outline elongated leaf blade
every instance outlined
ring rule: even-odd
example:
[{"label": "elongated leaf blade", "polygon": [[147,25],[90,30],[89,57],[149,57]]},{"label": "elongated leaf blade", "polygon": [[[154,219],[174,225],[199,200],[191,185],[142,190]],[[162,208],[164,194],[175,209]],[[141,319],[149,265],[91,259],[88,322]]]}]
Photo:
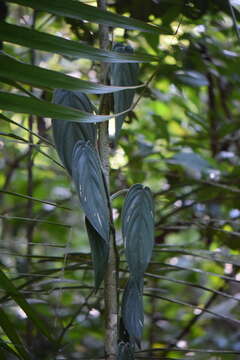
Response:
[{"label": "elongated leaf blade", "polygon": [[163,29],[157,27],[135,19],[126,17],[106,11],[99,9],[95,7],[84,4],[81,2],[68,0],[67,4],[65,0],[51,0],[51,3],[47,0],[40,0],[42,1],[34,0],[7,0],[5,1],[16,3],[20,5],[27,6],[35,9],[52,13],[56,15],[82,20],[86,20],[94,23],[103,24],[114,27],[119,27],[131,30],[135,30],[158,33]]},{"label": "elongated leaf blade", "polygon": [[136,279],[141,279],[150,261],[152,253],[154,241],[154,213],[152,196],[149,188],[145,187],[139,183],[131,187],[126,198],[122,214],[122,229],[123,237],[126,249],[126,257],[131,275]]},{"label": "elongated leaf blade", "polygon": [[109,246],[107,242],[103,239],[91,224],[86,218],[85,220],[89,241],[90,242],[92,258],[95,277],[95,289],[98,290],[103,280],[106,269],[107,261],[108,260]]},{"label": "elongated leaf blade", "polygon": [[1,269],[0,272],[0,287],[7,292],[5,293],[10,296],[22,309],[27,315],[29,318],[40,331],[43,334],[51,341],[53,341],[53,339],[50,333],[49,332],[48,328],[34,310],[32,306],[28,303],[24,297],[18,290]]},{"label": "elongated leaf blade", "polygon": [[49,103],[49,102],[41,100],[36,98],[18,95],[0,91],[0,109],[3,110],[19,113],[31,114],[39,116],[47,117],[77,122],[86,123],[102,122],[108,120],[115,115],[96,115],[71,108]]},{"label": "elongated leaf blade", "polygon": [[143,307],[143,301],[142,297],[143,285],[142,280],[138,281],[132,278],[130,278],[124,291],[122,302],[122,317],[124,325],[130,337],[130,341],[135,341],[140,348],[140,342],[142,334],[144,320]]},{"label": "elongated leaf blade", "polygon": [[[135,63],[121,63],[117,64],[111,64],[111,72],[110,76],[112,85],[130,86],[137,84],[138,80],[139,65]],[[134,89],[131,89],[126,91],[119,93],[114,94],[114,112],[120,112],[125,110],[129,108],[132,104],[134,97],[135,92]],[[133,53],[133,48],[129,46],[122,43],[116,43],[113,49],[118,52],[123,53]],[[125,114],[120,116],[116,117],[116,129],[115,134],[116,138],[118,137],[123,123],[125,118],[127,114]]]},{"label": "elongated leaf blade", "polygon": [[[92,124],[82,124],[68,121],[68,122],[60,120],[55,119],[54,118],[52,122],[53,126],[53,135],[56,148],[59,156],[63,164],[71,176],[72,170],[72,157],[73,149],[77,141],[80,140],[90,141],[94,146],[96,139],[96,125],[91,123]],[[72,91],[59,89],[54,92],[53,103],[70,107],[87,112],[93,112],[93,107],[86,95],[78,91]]]},{"label": "elongated leaf blade", "polygon": [[127,89],[127,87],[117,86],[108,86],[78,79],[74,77],[68,76],[60,72],[54,71],[23,63],[9,56],[0,53],[0,76],[9,80],[16,81],[32,85],[32,86],[42,88],[48,88],[53,89],[62,88],[70,90],[80,90],[86,93],[101,94],[114,92]]},{"label": "elongated leaf blade", "polygon": [[13,323],[12,323],[7,315],[1,307],[0,310],[0,325],[3,330],[8,337],[9,339],[15,347],[19,354],[21,359],[26,360],[31,360],[31,358],[26,349],[23,343],[15,329],[15,327]]},{"label": "elongated leaf blade", "polygon": [[73,150],[72,170],[73,178],[78,194],[80,201],[82,207],[88,220],[102,238],[108,242],[109,238],[109,215],[108,202],[102,174],[100,162],[96,152],[90,142],[78,141]]},{"label": "elongated leaf blade", "polygon": [[[1,349],[10,354],[11,354],[17,358],[19,358],[19,354],[11,347],[5,342],[4,341],[0,339],[0,349]],[[5,358],[4,356],[2,360],[5,360]]]},{"label": "elongated leaf blade", "polygon": [[35,49],[45,51],[79,59],[80,58],[87,58],[96,61],[118,62],[144,62],[159,61],[158,57],[145,54],[125,54],[112,51],[107,51],[91,47],[91,46],[74,41],[65,39],[57,36],[51,35],[41,32],[12,24],[8,24],[4,22],[0,22],[0,40]]}]

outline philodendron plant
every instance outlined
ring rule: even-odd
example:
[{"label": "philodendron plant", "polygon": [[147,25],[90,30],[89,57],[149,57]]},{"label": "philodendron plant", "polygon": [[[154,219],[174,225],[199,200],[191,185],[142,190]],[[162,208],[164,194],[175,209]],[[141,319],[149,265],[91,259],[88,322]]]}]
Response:
[{"label": "philodendron plant", "polygon": [[[98,138],[97,126],[94,122],[82,123],[53,119],[53,136],[58,154],[67,171],[72,178],[77,191],[81,207],[85,214],[86,227],[91,249],[95,278],[95,286],[96,292],[105,276],[109,253],[109,240],[114,231],[114,226],[111,207],[111,201],[97,146]],[[140,347],[144,319],[143,308],[143,277],[151,257],[154,240],[154,213],[152,196],[149,188],[140,184],[134,184],[128,191],[123,207],[121,220],[123,240],[125,247],[125,254],[129,271],[129,278],[123,294],[121,307],[119,327],[118,360],[134,359],[134,348],[136,344]],[[138,65],[134,63],[118,64],[110,65],[108,75],[110,84],[114,86],[125,86],[129,89],[113,93],[114,106],[112,110],[116,113],[122,113],[131,107],[135,91],[133,87],[137,85]],[[59,89],[54,92],[54,103],[66,106],[89,113],[94,113],[94,107],[86,95],[79,91],[74,91]],[[115,141],[119,136],[126,113],[115,117],[116,127]],[[118,42],[114,47],[114,51],[125,52],[134,52],[130,47]]]}]

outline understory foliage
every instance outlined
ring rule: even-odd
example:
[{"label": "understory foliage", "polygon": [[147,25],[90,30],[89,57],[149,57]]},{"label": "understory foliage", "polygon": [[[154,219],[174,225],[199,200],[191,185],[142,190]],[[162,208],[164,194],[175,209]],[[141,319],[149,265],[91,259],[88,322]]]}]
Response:
[{"label": "understory foliage", "polygon": [[[240,151],[239,132],[240,34],[238,24],[240,20],[240,3],[236,0],[122,0],[106,1],[108,11],[99,9],[95,1],[59,0],[0,0],[0,119],[1,181],[0,200],[1,205],[0,302],[0,350],[2,359],[59,359],[104,359],[105,312],[104,289],[111,238],[115,243],[115,250],[118,255],[117,273],[118,281],[118,348],[115,355],[118,360],[137,359],[240,359],[239,309],[240,293],[239,251],[240,221],[239,195]],[[101,152],[100,125],[108,121],[109,140],[106,149],[109,154],[110,175],[108,180]],[[108,50],[99,49],[99,25],[108,25],[110,45]],[[105,63],[106,73],[103,77],[101,63]]]}]

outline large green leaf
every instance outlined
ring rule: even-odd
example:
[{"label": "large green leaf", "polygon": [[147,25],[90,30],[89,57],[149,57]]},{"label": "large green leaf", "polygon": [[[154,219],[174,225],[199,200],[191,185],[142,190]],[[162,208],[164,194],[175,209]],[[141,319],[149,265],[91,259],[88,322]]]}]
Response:
[{"label": "large green leaf", "polygon": [[108,242],[105,241],[86,218],[85,220],[86,224],[86,227],[90,244],[94,271],[95,275],[95,289],[97,290],[101,284],[102,280],[103,280],[106,269],[107,262],[108,258],[109,248]]},{"label": "large green leaf", "polygon": [[114,27],[119,27],[131,30],[136,30],[159,33],[161,29],[157,27],[135,19],[121,16],[117,14],[99,9],[95,7],[84,4],[81,2],[69,0],[67,2],[63,0],[40,0],[42,1],[34,0],[4,0],[6,1],[16,3],[20,5],[31,7],[38,10],[51,13],[62,16],[76,19],[85,20],[95,23],[101,24],[105,24]]},{"label": "large green leaf", "polygon": [[130,337],[130,341],[135,341],[140,348],[140,341],[142,334],[144,320],[143,307],[142,290],[143,292],[143,284],[142,280],[137,282],[134,278],[130,278],[124,291],[122,302],[122,317],[124,325]]},{"label": "large green leaf", "polygon": [[68,76],[62,73],[55,71],[44,69],[37,66],[22,63],[18,61],[11,57],[1,53],[0,56],[0,76],[9,80],[18,81],[24,83],[29,84],[35,87],[44,88],[48,88],[52,89],[61,88],[72,90],[81,90],[85,93],[103,94],[106,93],[115,92],[120,90],[127,89],[127,87],[115,86],[107,86],[102,84],[98,84],[91,82],[82,80],[74,77]]},{"label": "large green leaf", "polygon": [[[72,122],[53,119],[52,123],[53,125],[53,134],[54,140],[58,154],[63,164],[71,176],[72,170],[72,155],[73,149],[75,145],[78,140],[90,140],[94,146],[96,139],[96,125],[91,123],[92,124],[83,124]],[[87,112],[93,112],[93,107],[86,95],[78,91],[72,91],[59,89],[54,92],[53,103],[70,107]]]},{"label": "large green leaf", "polygon": [[5,274],[1,269],[0,272],[0,288],[4,290],[8,296],[9,296],[19,305],[29,318],[40,331],[43,334],[52,342],[53,340],[52,335],[51,335],[47,326],[41,319],[37,314],[31,305],[27,302],[25,298],[18,290],[13,283]]},{"label": "large green leaf", "polygon": [[1,307],[0,309],[0,325],[3,330],[17,350],[19,354],[19,357],[24,360],[30,360],[31,358],[26,349],[21,339],[15,329],[14,325],[10,320],[7,315]]},{"label": "large green leaf", "polygon": [[108,201],[101,168],[100,161],[95,150],[90,142],[78,141],[73,149],[72,172],[74,182],[77,190],[81,205],[87,218],[91,224],[99,234],[105,241],[109,241],[109,232],[110,228],[109,223],[109,216]]},{"label": "large green leaf", "polygon": [[0,40],[20,45],[38,50],[46,51],[52,53],[56,53],[70,57],[77,58],[87,58],[96,61],[119,62],[143,62],[160,61],[158,57],[145,54],[127,54],[97,49],[88,45],[56,36],[19,26],[5,23],[6,22],[0,22]]},{"label": "large green leaf", "polygon": [[108,120],[115,115],[96,115],[71,108],[49,103],[49,102],[41,100],[36,98],[24,96],[3,92],[0,91],[0,109],[3,110],[19,113],[31,114],[39,116],[54,118],[63,120],[67,120],[77,122],[91,123],[98,122],[102,122]]},{"label": "large green leaf", "polygon": [[[110,77],[112,85],[117,86],[115,85],[130,86],[138,84],[138,79],[139,65],[135,63],[120,63],[118,64],[112,64],[111,69]],[[114,112],[120,112],[125,110],[129,108],[132,104],[135,92],[134,89],[128,90],[123,92],[119,92],[114,94]],[[116,43],[113,49],[118,52],[123,53],[133,53],[133,48],[129,46],[125,45],[121,43]],[[116,127],[115,136],[118,137],[120,131],[124,120],[127,114],[116,117]]]},{"label": "large green leaf", "polygon": [[131,275],[136,279],[141,279],[150,261],[152,253],[154,241],[154,213],[152,196],[149,188],[137,183],[131,187],[127,195],[124,205],[122,215],[122,229],[123,237],[126,249],[126,257]]}]

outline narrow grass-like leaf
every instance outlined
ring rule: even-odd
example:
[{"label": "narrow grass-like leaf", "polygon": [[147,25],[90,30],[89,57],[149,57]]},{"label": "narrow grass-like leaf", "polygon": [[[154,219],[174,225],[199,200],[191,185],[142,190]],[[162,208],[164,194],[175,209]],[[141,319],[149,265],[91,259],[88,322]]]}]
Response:
[{"label": "narrow grass-like leaf", "polygon": [[84,4],[81,2],[69,0],[67,2],[63,0],[51,0],[51,2],[48,0],[40,0],[42,1],[34,0],[4,0],[6,1],[16,3],[20,5],[27,6],[39,10],[61,16],[73,18],[75,19],[86,20],[94,23],[103,24],[114,27],[119,27],[131,30],[135,30],[158,33],[163,29],[154,26],[133,18],[130,19],[117,14],[99,9],[95,7]]},{"label": "narrow grass-like leaf", "polygon": [[5,41],[38,50],[46,51],[52,53],[57,53],[62,55],[79,59],[80,58],[87,58],[96,61],[118,62],[145,62],[160,61],[158,57],[146,54],[129,54],[103,50],[94,48],[88,45],[41,32],[24,27],[6,23],[4,22],[0,22],[0,40]]},{"label": "narrow grass-like leaf", "polygon": [[[135,63],[120,63],[118,64],[112,64],[111,67],[110,80],[111,78],[111,84],[115,86],[119,85],[124,86],[130,86],[138,84],[138,79],[139,65]],[[120,112],[125,110],[129,108],[132,104],[134,98],[135,90],[130,88],[129,90],[122,92],[115,93],[113,96],[114,100],[114,112]],[[116,51],[122,53],[133,53],[133,47],[129,46],[122,43],[117,43],[112,49]],[[125,114],[120,116],[116,117],[116,124],[115,128],[116,128],[115,134],[116,138],[118,137],[123,123],[125,118],[127,114]]]},{"label": "narrow grass-like leaf", "polygon": [[[4,350],[5,352],[9,353],[17,358],[19,358],[19,354],[11,347],[5,342],[1,339],[0,340],[0,349]],[[5,358],[3,355],[3,359],[0,360],[5,360]],[[2,352],[1,355],[3,354]]]},{"label": "narrow grass-like leaf", "polygon": [[0,272],[0,288],[1,288],[6,291],[6,294],[12,298],[22,309],[27,315],[29,318],[39,330],[42,334],[44,334],[52,343],[53,339],[49,331],[47,326],[41,319],[37,314],[31,305],[29,304],[28,303],[24,297],[18,290],[13,283],[5,274],[1,269]]},{"label": "narrow grass-like leaf", "polygon": [[[104,85],[82,80],[74,77],[69,76],[59,72],[41,68],[37,66],[32,65],[23,63],[13,58],[2,53],[0,56],[0,76],[9,80],[18,81],[24,83],[29,84],[35,87],[44,88],[56,89],[57,88],[62,88],[70,90],[80,90],[86,93],[101,94],[119,91],[128,88],[123,86],[110,86]],[[11,71],[8,71],[10,67]]]},{"label": "narrow grass-like leaf", "polygon": [[211,251],[199,249],[176,248],[167,249],[167,248],[163,249],[159,249],[160,253],[161,252],[191,255],[191,256],[198,257],[214,261],[225,264],[228,263],[238,266],[240,266],[240,259],[238,255],[236,255],[225,253],[221,251]]},{"label": "narrow grass-like leaf", "polygon": [[11,342],[12,342],[19,354],[19,357],[24,360],[31,360],[31,358],[26,349],[23,343],[15,329],[14,325],[10,320],[7,315],[1,307],[0,308],[0,325],[4,332],[8,337]]},{"label": "narrow grass-like leaf", "polygon": [[[96,124],[83,124],[72,122],[53,119],[53,135],[56,148],[60,158],[63,164],[71,176],[72,172],[72,155],[73,149],[77,141],[80,140],[90,141],[94,146],[96,139]],[[87,96],[79,91],[72,91],[59,89],[54,92],[53,103],[66,106],[87,112],[93,112],[93,107]]]},{"label": "narrow grass-like leaf", "polygon": [[142,334],[144,320],[143,307],[142,290],[143,292],[143,284],[142,280],[137,282],[132,276],[128,282],[126,287],[124,291],[122,302],[122,316],[124,325],[130,337],[130,340],[135,341],[140,348],[140,341]]},{"label": "narrow grass-like leaf", "polygon": [[77,190],[81,205],[84,211],[86,216],[91,224],[99,234],[105,241],[109,241],[109,215],[108,202],[101,168],[100,161],[95,150],[90,142],[78,141],[73,149],[72,172],[74,182]]},{"label": "narrow grass-like leaf", "polygon": [[85,220],[87,232],[91,248],[91,250],[93,265],[95,276],[95,288],[97,291],[100,286],[105,274],[108,257],[109,250],[109,246],[107,242],[103,239],[91,224],[88,220],[87,217]]},{"label": "narrow grass-like leaf", "polygon": [[22,113],[35,115],[40,116],[53,118],[77,122],[86,123],[102,122],[111,119],[115,115],[96,115],[71,108],[49,103],[49,102],[42,100],[30,97],[18,95],[0,91],[0,109],[17,113]]},{"label": "narrow grass-like leaf", "polygon": [[126,198],[122,214],[122,229],[123,237],[126,249],[126,257],[131,275],[136,279],[141,279],[150,261],[152,253],[154,241],[154,213],[152,197],[150,189],[140,184],[136,184],[131,187]]}]

